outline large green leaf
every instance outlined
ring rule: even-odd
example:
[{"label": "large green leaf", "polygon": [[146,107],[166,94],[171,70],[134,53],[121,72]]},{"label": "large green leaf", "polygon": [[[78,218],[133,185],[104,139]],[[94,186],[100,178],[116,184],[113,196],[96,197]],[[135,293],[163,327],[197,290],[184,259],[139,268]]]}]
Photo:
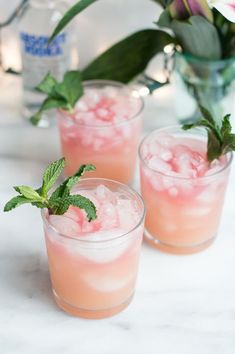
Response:
[{"label": "large green leaf", "polygon": [[68,10],[58,24],[53,32],[52,36],[50,38],[49,43],[60,33],[73,18],[85,9],[92,4],[98,0],[81,0],[78,2]]},{"label": "large green leaf", "polygon": [[171,27],[185,52],[195,56],[209,60],[216,60],[221,58],[222,53],[221,49],[221,45],[218,33],[214,25],[204,18],[200,16],[192,16],[186,21],[173,20],[171,23]]},{"label": "large green leaf", "polygon": [[98,79],[116,80],[124,83],[128,82],[145,69],[148,63],[157,53],[162,52],[165,46],[170,43],[174,43],[175,39],[168,34],[162,31],[153,29],[145,29],[137,32],[120,41],[106,51],[97,58],[83,70],[82,75],[83,80]]}]

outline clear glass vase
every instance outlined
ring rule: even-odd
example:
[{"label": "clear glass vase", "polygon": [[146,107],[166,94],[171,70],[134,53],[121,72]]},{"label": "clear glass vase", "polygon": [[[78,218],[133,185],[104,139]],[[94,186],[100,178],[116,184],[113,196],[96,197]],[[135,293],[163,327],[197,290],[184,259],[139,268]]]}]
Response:
[{"label": "clear glass vase", "polygon": [[226,114],[231,114],[235,113],[235,57],[217,61],[210,61],[204,60],[188,55],[180,53],[175,53],[175,72],[174,79],[175,85],[176,113],[177,117],[180,122],[191,122],[197,120],[200,115],[198,106],[200,105],[204,107],[214,114],[215,118],[219,120]]}]

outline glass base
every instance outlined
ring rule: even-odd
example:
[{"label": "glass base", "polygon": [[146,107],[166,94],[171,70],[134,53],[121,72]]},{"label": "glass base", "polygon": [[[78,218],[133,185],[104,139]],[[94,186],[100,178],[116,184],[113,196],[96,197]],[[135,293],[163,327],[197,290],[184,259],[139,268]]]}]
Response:
[{"label": "glass base", "polygon": [[160,241],[154,237],[145,229],[144,232],[144,237],[145,241],[153,247],[163,252],[175,254],[181,255],[180,254],[184,255],[196,253],[200,252],[206,249],[214,242],[215,238],[215,237],[212,238],[198,245],[186,246],[177,246],[166,244],[161,241]]},{"label": "glass base", "polygon": [[120,312],[126,308],[130,303],[132,301],[133,295],[125,302],[117,306],[108,309],[100,310],[88,310],[79,308],[75,306],[69,304],[62,299],[56,294],[55,290],[53,290],[53,292],[54,298],[58,306],[64,311],[70,315],[83,318],[92,319],[100,319],[113,316],[114,315]]}]

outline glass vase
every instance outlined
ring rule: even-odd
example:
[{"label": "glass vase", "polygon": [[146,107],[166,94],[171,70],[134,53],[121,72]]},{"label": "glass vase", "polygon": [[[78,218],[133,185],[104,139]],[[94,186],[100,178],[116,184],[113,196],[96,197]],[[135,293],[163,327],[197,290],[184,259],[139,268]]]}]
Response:
[{"label": "glass vase", "polygon": [[212,61],[204,60],[177,52],[175,55],[175,71],[174,80],[176,88],[175,87],[176,111],[177,119],[181,122],[195,122],[200,116],[199,105],[203,106],[213,114],[216,120],[220,120],[224,115],[235,113],[235,61],[235,57],[217,61]]}]

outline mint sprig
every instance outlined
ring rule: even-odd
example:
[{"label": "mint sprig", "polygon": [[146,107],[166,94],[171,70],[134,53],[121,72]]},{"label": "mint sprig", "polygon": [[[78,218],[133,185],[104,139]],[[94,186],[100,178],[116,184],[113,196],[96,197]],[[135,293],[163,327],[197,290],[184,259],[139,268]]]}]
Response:
[{"label": "mint sprig", "polygon": [[68,178],[58,187],[54,191],[51,195],[47,195],[61,174],[65,166],[65,159],[63,158],[57,161],[56,161],[49,165],[43,175],[43,179],[42,186],[36,190],[28,186],[17,186],[13,188],[20,194],[17,196],[12,198],[4,207],[4,211],[7,212],[23,204],[31,204],[39,208],[47,208],[50,214],[59,215],[63,215],[68,209],[72,205],[85,210],[89,222],[96,219],[96,206],[87,198],[78,194],[71,194],[71,189],[79,182],[82,175],[87,171],[94,171],[96,167],[90,164],[82,165],[74,175]]},{"label": "mint sprig", "polygon": [[200,105],[200,110],[203,117],[198,122],[191,124],[186,124],[182,127],[185,131],[197,127],[204,127],[207,131],[208,138],[207,149],[207,158],[209,162],[219,158],[229,152],[235,151],[235,134],[232,133],[232,127],[230,121],[230,114],[228,114],[222,119],[220,124],[216,122],[212,115],[208,110],[201,106]]},{"label": "mint sprig", "polygon": [[81,75],[80,71],[68,71],[64,76],[62,82],[57,82],[57,80],[53,77],[51,73],[48,73],[40,84],[36,88],[37,91],[43,93],[47,95],[46,99],[43,102],[38,112],[33,115],[30,119],[32,124],[37,125],[39,122],[44,111],[51,110],[49,109],[59,108],[67,111],[72,112],[75,105],[78,100],[83,94],[83,87],[82,82]]}]

